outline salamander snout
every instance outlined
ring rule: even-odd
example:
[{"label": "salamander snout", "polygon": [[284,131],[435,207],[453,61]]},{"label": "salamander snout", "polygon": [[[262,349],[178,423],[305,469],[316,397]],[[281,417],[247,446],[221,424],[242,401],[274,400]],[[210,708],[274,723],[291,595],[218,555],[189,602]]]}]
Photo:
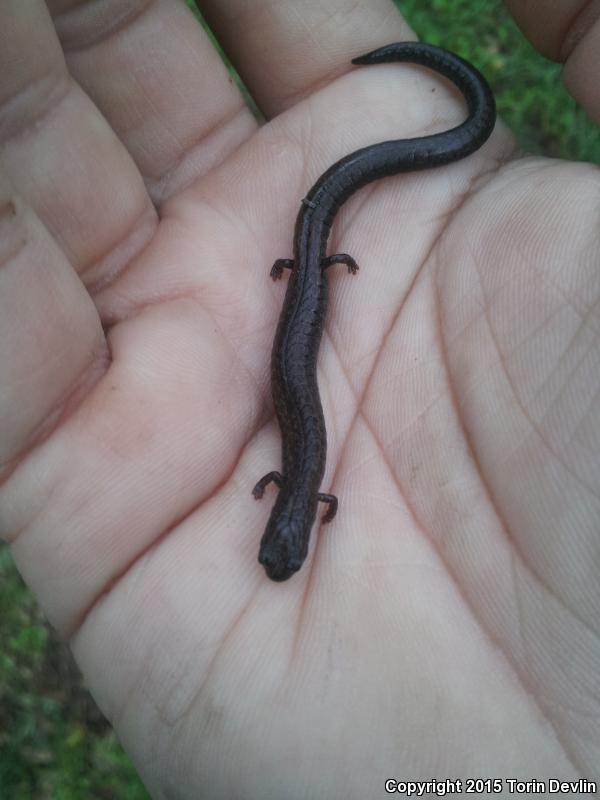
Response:
[{"label": "salamander snout", "polygon": [[292,520],[282,514],[275,519],[270,519],[262,539],[258,558],[259,562],[264,566],[268,577],[275,581],[285,581],[300,569],[306,557],[308,546],[308,538],[295,520]]}]

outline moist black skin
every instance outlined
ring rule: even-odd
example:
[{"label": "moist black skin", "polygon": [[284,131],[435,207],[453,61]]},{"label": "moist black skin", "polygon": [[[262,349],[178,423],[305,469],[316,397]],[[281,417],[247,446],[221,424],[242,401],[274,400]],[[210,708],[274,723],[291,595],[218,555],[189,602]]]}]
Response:
[{"label": "moist black skin", "polygon": [[271,271],[272,279],[280,278],[284,269],[290,269],[290,277],[273,345],[271,360],[271,384],[273,401],[282,436],[282,473],[270,472],[259,481],[252,492],[258,500],[270,482],[276,482],[279,492],[261,541],[258,559],[271,579],[282,582],[299,570],[305,560],[319,500],[329,504],[323,522],[332,520],[337,510],[337,497],[319,492],[325,468],[327,443],[325,425],[316,376],[317,357],[325,319],[328,291],[327,267],[342,262],[353,275],[359,268],[350,256],[342,253],[326,257],[327,241],[333,220],[340,206],[356,191],[368,183],[382,177],[445,165],[470,155],[488,139],[495,125],[495,101],[489,86],[477,69],[456,55],[437,47],[421,43],[403,42],[385,46],[353,60],[354,64],[373,64],[396,61],[423,65],[448,78],[462,93],[468,106],[468,116],[462,124],[448,131],[419,138],[383,142],[360,149],[338,161],[323,174],[304,198],[296,221],[293,249],[295,258],[277,260]]}]

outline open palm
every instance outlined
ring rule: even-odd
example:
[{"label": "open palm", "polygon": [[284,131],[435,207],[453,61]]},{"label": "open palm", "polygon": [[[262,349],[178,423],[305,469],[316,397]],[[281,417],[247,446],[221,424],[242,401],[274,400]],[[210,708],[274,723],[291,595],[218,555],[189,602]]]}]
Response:
[{"label": "open palm", "polygon": [[[350,68],[351,57],[410,33],[384,4],[336,34],[316,13],[315,29],[297,29],[283,11],[256,29],[240,16],[213,21],[236,33],[239,68],[271,121],[259,130],[208,41],[180,4],[154,3],[142,15],[94,17],[85,6],[50,2],[56,20],[13,0],[0,11],[4,145],[0,253],[3,443],[0,519],[21,570],[59,630],[69,637],[88,683],[156,797],[367,797],[382,794],[384,778],[477,777],[596,777],[600,754],[599,706],[598,369],[599,173],[590,166],[515,156],[513,140],[500,124],[483,150],[451,167],[379,181],[354,196],[337,217],[329,252],[349,252],[362,267],[356,278],[332,269],[329,311],[318,370],[330,445],[323,491],[337,494],[341,505],[332,525],[314,530],[309,557],[301,572],[283,585],[269,581],[255,558],[275,489],[257,504],[250,491],[262,474],[280,467],[280,439],[269,395],[269,351],[285,287],[268,279],[273,260],[290,256],[294,216],[303,193],[334,160],[363,145],[452,128],[466,113],[458,95],[435,75],[411,65]],[[35,51],[26,81],[16,53]],[[61,45],[71,73],[86,92],[66,76]]]}]

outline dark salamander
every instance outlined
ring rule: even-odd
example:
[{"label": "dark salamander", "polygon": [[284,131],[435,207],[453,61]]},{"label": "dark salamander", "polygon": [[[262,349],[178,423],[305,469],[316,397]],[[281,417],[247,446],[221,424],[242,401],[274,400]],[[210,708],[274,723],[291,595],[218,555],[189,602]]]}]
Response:
[{"label": "dark salamander", "polygon": [[354,65],[399,61],[423,65],[448,78],[462,92],[468,107],[468,116],[462,124],[448,131],[418,138],[383,142],[360,149],[338,161],[323,174],[304,198],[295,225],[294,258],[277,260],[270,273],[273,279],[281,277],[284,268],[291,271],[284,302],[273,345],[271,361],[272,396],[282,435],[282,473],[270,472],[259,481],[252,492],[259,499],[272,480],[280,489],[260,544],[259,560],[272,580],[283,581],[299,570],[307,555],[310,532],[315,520],[319,501],[329,504],[323,522],[332,520],[337,510],[337,497],[319,492],[326,461],[326,431],[316,376],[316,366],[327,306],[327,268],[333,264],[344,263],[353,274],[358,268],[354,260],[346,254],[326,256],[327,240],[333,220],[340,206],[356,191],[369,182],[399,173],[427,169],[450,163],[469,155],[479,148],[491,134],[495,121],[495,102],[490,89],[482,75],[470,64],[454,54],[428,44],[405,42],[388,45],[353,60]]}]

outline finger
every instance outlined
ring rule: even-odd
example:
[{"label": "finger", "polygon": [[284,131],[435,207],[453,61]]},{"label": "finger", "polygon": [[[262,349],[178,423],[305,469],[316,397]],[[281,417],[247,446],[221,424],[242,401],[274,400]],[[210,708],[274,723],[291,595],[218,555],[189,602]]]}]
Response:
[{"label": "finger", "polygon": [[35,215],[5,181],[0,180],[0,416],[2,420],[2,436],[0,440],[0,478],[5,477],[22,457],[51,432],[104,370],[108,357],[105,341],[97,312],[89,295],[50,235]]},{"label": "finger", "polygon": [[39,0],[23,3],[18,0],[5,0],[0,5],[0,160],[15,190],[34,211],[62,249],[66,257],[89,285],[102,280],[119,269],[133,253],[145,245],[155,226],[155,214],[138,171],[123,147],[90,101],[68,75],[60,47],[44,3]]},{"label": "finger", "polygon": [[600,49],[600,15],[597,3],[590,3],[585,0],[569,0],[565,2],[549,4],[541,0],[525,3],[507,0],[507,4],[520,27],[536,48],[547,57],[564,63],[563,80],[568,90],[593,119],[600,124],[600,84],[598,80],[597,55]]},{"label": "finger", "polygon": [[240,0],[207,0],[201,4],[201,10],[263,111],[269,117],[274,116],[337,75],[350,68],[350,59],[383,44],[404,39],[414,39],[414,34],[389,0],[373,0],[367,4],[341,0],[333,4],[324,4],[318,0],[303,3],[301,12],[294,1],[269,0],[261,4],[259,14],[255,6]]},{"label": "finger", "polygon": [[256,129],[256,122],[207,35],[181,0],[161,0],[152,3],[139,0],[111,0],[100,3],[51,0],[49,4],[70,71],[101,110],[133,157],[155,202],[159,202],[210,169],[222,160]]}]

